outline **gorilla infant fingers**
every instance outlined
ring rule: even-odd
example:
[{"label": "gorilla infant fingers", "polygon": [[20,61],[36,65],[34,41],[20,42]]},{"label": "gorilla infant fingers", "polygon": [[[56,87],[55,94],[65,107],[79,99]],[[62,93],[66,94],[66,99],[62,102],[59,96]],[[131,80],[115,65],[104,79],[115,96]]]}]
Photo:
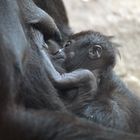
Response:
[{"label": "gorilla infant fingers", "polygon": [[[78,97],[74,99],[71,105],[68,105],[69,109],[77,114],[82,117],[85,117],[90,120],[96,122],[105,126],[114,128],[129,132],[138,133],[140,132],[140,106],[139,101],[114,72],[113,69],[116,63],[116,57],[118,50],[112,45],[114,45],[109,39],[109,37],[105,36],[100,33],[91,31],[84,31],[86,32],[81,32],[70,36],[68,40],[64,43],[64,47],[55,55],[60,55],[61,53],[65,53],[65,56],[63,66],[66,70],[66,72],[71,72],[79,68],[88,69],[92,71],[96,77],[97,88],[95,88],[93,96],[92,96],[86,92],[84,93],[86,97],[89,95],[88,102],[85,103],[83,93],[78,92]],[[95,81],[92,82],[95,84]],[[80,95],[82,96],[80,99]],[[83,104],[81,103],[83,100]]]}]

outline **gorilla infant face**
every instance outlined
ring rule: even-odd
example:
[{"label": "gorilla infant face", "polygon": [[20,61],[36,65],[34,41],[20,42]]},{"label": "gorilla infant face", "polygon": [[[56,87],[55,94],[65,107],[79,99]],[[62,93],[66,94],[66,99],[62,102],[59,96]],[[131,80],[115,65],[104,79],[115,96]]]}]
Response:
[{"label": "gorilla infant face", "polygon": [[64,67],[69,72],[80,68],[92,70],[99,69],[104,69],[115,66],[116,58],[116,48],[111,45],[113,44],[109,41],[109,37],[105,36],[98,32],[90,31],[85,31],[83,32],[82,32],[69,36],[68,40],[65,41],[62,49],[57,49],[53,54],[55,61],[59,62],[60,65]]}]

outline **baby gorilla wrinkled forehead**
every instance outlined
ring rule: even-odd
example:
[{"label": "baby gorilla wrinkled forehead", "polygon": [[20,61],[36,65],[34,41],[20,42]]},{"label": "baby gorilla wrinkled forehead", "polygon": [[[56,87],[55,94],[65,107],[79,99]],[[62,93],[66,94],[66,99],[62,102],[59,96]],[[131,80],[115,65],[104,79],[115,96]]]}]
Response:
[{"label": "baby gorilla wrinkled forehead", "polygon": [[68,40],[64,43],[63,50],[66,56],[65,62],[65,66],[68,72],[79,68],[85,68],[90,70],[101,69],[106,69],[110,67],[112,68],[115,66],[116,60],[116,54],[117,50],[116,47],[113,47],[114,44],[110,41],[110,37],[100,34],[102,33],[91,31],[82,31],[84,32],[77,33],[70,36]]}]

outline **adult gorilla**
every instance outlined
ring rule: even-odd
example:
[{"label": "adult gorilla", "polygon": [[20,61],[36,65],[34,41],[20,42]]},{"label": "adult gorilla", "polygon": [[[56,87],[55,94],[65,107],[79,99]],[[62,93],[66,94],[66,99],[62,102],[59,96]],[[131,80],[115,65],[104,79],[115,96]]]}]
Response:
[{"label": "adult gorilla", "polygon": [[[42,62],[42,59],[38,52],[37,47],[42,45],[41,37],[37,39],[33,37],[38,31],[34,30],[34,28],[37,29],[45,35],[45,39],[52,37],[59,41],[59,31],[52,19],[47,13],[40,9],[30,0],[1,0],[0,7],[0,20],[1,18],[0,27],[0,94],[0,139],[3,140],[58,140],[86,140],[100,140],[104,140],[108,139],[113,140],[116,138],[122,140],[126,139],[129,140],[139,140],[140,137],[127,134],[104,128],[93,123],[88,122],[74,116],[67,112],[63,104],[59,98],[53,86],[49,80],[45,72],[45,68]],[[35,104],[35,106],[29,108],[37,108],[32,110],[23,106],[21,101],[18,100],[18,96],[24,96],[26,92],[30,94],[28,98],[32,98],[32,105]]]}]

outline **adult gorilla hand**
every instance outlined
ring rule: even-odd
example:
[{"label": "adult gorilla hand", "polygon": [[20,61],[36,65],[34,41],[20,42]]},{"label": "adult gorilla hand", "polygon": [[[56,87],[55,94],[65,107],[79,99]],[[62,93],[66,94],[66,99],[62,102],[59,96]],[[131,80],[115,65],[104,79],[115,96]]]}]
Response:
[{"label": "adult gorilla hand", "polygon": [[49,15],[44,11],[35,5],[35,3],[31,0],[24,0],[22,1],[24,6],[23,8],[22,6],[24,16],[25,18],[26,23],[30,24],[31,25],[35,28],[42,32],[44,36],[44,39],[47,40],[51,38],[57,41],[60,41],[61,39],[61,34],[52,17]]}]

